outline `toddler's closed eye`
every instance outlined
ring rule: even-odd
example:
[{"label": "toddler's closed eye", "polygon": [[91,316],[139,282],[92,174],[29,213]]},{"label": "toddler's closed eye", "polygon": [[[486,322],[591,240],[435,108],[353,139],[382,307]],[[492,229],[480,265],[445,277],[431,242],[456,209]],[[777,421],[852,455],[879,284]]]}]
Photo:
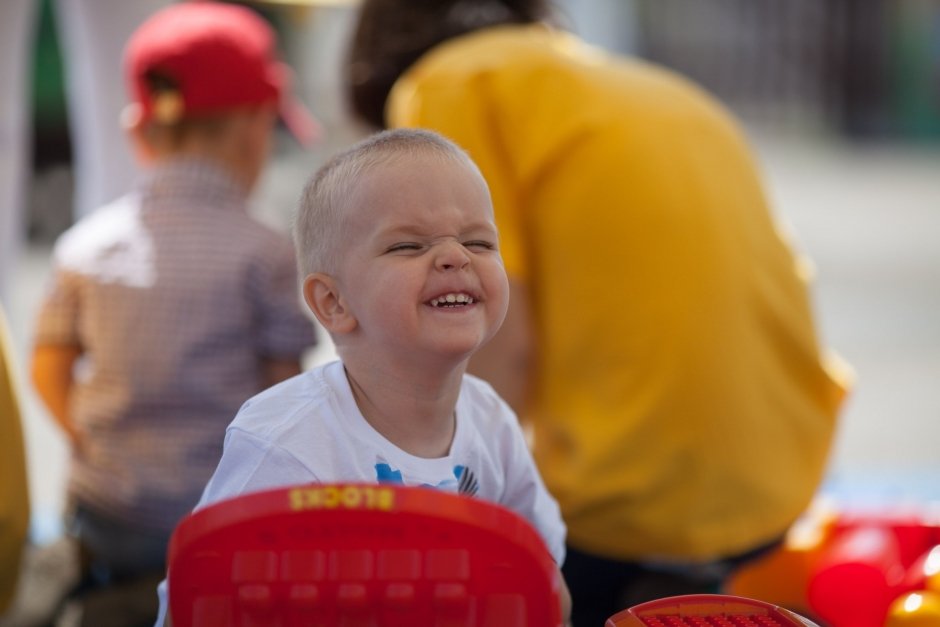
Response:
[{"label": "toddler's closed eye", "polygon": [[411,251],[418,250],[422,247],[419,244],[411,242],[404,242],[400,243],[397,243],[387,248],[385,252],[392,252]]},{"label": "toddler's closed eye", "polygon": [[493,242],[482,240],[472,240],[474,241],[464,242],[464,247],[471,248],[487,250],[495,250],[497,245]]}]

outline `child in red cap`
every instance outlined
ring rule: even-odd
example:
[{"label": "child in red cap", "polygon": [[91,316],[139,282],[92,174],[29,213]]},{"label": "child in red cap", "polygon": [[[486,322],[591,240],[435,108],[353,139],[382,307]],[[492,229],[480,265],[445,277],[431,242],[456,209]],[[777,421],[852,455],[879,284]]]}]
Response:
[{"label": "child in red cap", "polygon": [[[164,574],[166,543],[178,519],[191,510],[219,459],[225,428],[245,400],[273,383],[299,372],[301,354],[314,344],[314,326],[301,311],[292,242],[250,217],[246,203],[267,161],[278,115],[302,143],[311,141],[315,121],[289,93],[289,70],[275,55],[275,37],[267,23],[246,7],[212,2],[190,2],[173,5],[150,17],[131,37],[124,53],[131,103],[124,119],[139,158],[149,169],[136,192],[94,212],[63,234],[55,246],[51,281],[40,308],[35,331],[33,378],[37,389],[73,446],[68,497],[72,531],[82,550],[86,590],[83,625],[152,625],[157,611],[153,587]],[[139,599],[121,591],[141,590]]]}]

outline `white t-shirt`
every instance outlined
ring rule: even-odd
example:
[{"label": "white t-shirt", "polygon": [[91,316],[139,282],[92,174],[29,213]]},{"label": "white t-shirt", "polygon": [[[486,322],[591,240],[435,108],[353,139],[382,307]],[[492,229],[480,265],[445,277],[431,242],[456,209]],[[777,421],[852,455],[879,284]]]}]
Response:
[{"label": "white t-shirt", "polygon": [[[536,468],[515,414],[485,381],[466,374],[456,406],[456,431],[448,456],[432,459],[415,457],[392,444],[370,426],[357,407],[341,362],[334,361],[292,378],[253,397],[244,404],[226,431],[223,455],[196,508],[242,494],[303,483],[376,482],[423,486],[469,494],[504,506],[528,520],[540,534],[556,562],[562,564],[565,551],[565,529],[557,503],[547,491]],[[166,582],[160,585],[160,616],[156,625],[162,625],[166,608]]]}]

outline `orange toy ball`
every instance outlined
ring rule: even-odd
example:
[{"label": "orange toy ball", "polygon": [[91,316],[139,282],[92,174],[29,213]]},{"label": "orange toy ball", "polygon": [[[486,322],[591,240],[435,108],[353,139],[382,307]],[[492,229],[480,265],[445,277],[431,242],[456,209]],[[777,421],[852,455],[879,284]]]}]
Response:
[{"label": "orange toy ball", "polygon": [[885,627],[940,627],[940,593],[929,591],[919,591],[901,595],[892,603],[886,620]]}]

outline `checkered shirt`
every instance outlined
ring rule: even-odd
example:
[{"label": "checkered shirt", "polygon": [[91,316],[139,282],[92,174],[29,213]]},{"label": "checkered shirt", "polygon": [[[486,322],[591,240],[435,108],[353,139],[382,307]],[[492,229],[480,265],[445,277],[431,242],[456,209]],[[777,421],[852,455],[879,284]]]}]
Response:
[{"label": "checkered shirt", "polygon": [[244,401],[261,390],[261,358],[296,358],[315,343],[314,326],[301,310],[292,244],[287,237],[266,227],[249,215],[244,194],[234,180],[210,163],[183,159],[157,168],[142,184],[139,191],[93,213],[64,233],[55,246],[51,281],[38,315],[35,337],[37,344],[78,345],[83,349],[70,402],[70,413],[87,444],[73,456],[69,488],[71,496],[84,505],[131,524],[166,532],[196,503],[221,454],[224,430]]}]

